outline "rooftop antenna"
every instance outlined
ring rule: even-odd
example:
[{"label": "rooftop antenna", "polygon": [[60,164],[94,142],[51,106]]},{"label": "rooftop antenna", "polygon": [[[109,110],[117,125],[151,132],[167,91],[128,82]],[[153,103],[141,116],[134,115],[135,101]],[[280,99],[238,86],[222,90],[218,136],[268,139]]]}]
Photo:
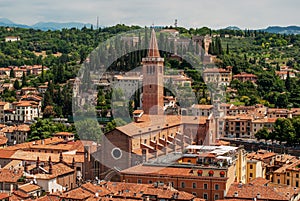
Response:
[{"label": "rooftop antenna", "polygon": [[97,16],[97,23],[96,28],[99,29],[99,16]]}]

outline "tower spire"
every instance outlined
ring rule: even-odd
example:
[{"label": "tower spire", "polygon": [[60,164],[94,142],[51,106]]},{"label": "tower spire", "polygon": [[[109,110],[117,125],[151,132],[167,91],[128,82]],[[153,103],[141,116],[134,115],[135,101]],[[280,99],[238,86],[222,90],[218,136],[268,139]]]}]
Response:
[{"label": "tower spire", "polygon": [[148,53],[148,57],[153,57],[160,58],[160,56],[158,46],[156,37],[156,33],[155,33],[154,29],[152,29],[150,43]]}]

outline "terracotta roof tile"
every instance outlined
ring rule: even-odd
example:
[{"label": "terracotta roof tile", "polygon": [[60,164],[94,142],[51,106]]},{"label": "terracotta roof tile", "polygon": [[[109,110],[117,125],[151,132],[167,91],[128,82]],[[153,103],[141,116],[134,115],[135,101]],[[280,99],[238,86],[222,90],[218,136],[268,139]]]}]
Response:
[{"label": "terracotta roof tile", "polygon": [[249,183],[260,186],[266,186],[269,182],[270,184],[270,181],[264,178],[260,177],[256,178],[255,178],[249,182]]},{"label": "terracotta roof tile", "polygon": [[21,186],[18,187],[18,189],[26,193],[28,193],[42,189],[41,188],[41,187],[37,185],[28,183],[26,184],[25,184]]},{"label": "terracotta roof tile", "polygon": [[81,188],[77,188],[75,189],[74,189],[65,193],[64,193],[60,196],[62,199],[66,199],[81,200],[85,200],[90,197],[94,195],[88,191],[84,190]]},{"label": "terracotta roof tile", "polygon": [[21,170],[16,170],[0,169],[0,182],[16,183],[19,178],[23,175],[23,171]]},{"label": "terracotta roof tile", "polygon": [[[25,177],[30,178],[36,177],[35,178],[43,180],[47,180],[51,179],[56,178],[59,176],[73,173],[75,170],[68,166],[62,163],[58,163],[52,166],[53,170],[52,174],[46,173],[44,172],[32,175],[28,175]],[[45,167],[42,168],[47,171],[49,171],[49,166]],[[28,167],[29,170],[32,169],[33,165],[30,167]]]},{"label": "terracotta roof tile", "polygon": [[54,136],[70,136],[74,135],[74,133],[68,132],[57,132],[59,133],[55,133]]},{"label": "terracotta roof tile", "polygon": [[150,127],[152,131],[156,130],[160,130],[167,127],[175,126],[183,124],[206,124],[207,117],[184,116],[172,115],[149,115],[145,114],[140,118],[139,118],[138,122],[133,122],[123,126],[115,128],[118,130],[124,133],[129,136],[139,135],[141,130],[141,132],[148,132]]},{"label": "terracotta roof tile", "polygon": [[203,105],[198,104],[191,106],[196,109],[204,109],[208,110],[213,109],[213,105]]},{"label": "terracotta roof tile", "polygon": [[58,201],[61,199],[57,196],[49,195],[45,195],[47,196],[40,197],[35,200],[37,201]]},{"label": "terracotta roof tile", "polygon": [[16,190],[12,193],[17,197],[22,199],[18,199],[21,200],[25,199],[30,198],[30,195],[20,190]]},{"label": "terracotta roof tile", "polygon": [[[30,161],[36,161],[37,157],[39,157],[39,160],[42,162],[47,162],[49,158],[50,155],[51,157],[52,162],[56,163],[59,162],[59,153],[48,153],[36,152],[32,152],[20,150],[17,151],[15,151],[15,153],[9,157],[9,158],[17,160]],[[82,155],[67,154],[63,154],[63,161],[67,163],[67,164],[71,164],[73,160],[74,157],[76,163],[83,163],[84,161],[84,156]],[[0,156],[1,154],[2,150],[1,152],[0,150]]]},{"label": "terracotta roof tile", "polygon": [[246,184],[240,185],[235,183],[231,185],[226,196],[226,198],[232,198],[250,199],[254,197],[256,197],[257,194],[259,194],[261,198],[259,199],[268,200],[289,200],[288,194],[283,194],[276,191],[273,187],[257,185],[250,184]]},{"label": "terracotta roof tile", "polygon": [[8,140],[9,139],[4,136],[0,136],[0,146],[3,145],[5,145],[7,142]]},{"label": "terracotta roof tile", "polygon": [[0,193],[0,200],[1,200],[5,199],[9,197],[9,194],[7,193]]}]

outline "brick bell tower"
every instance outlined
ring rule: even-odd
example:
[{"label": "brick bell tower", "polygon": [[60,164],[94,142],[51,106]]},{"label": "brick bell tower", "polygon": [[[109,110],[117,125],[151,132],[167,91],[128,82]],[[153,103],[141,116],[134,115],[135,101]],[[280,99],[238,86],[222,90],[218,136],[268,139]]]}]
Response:
[{"label": "brick bell tower", "polygon": [[156,36],[154,29],[152,29],[150,43],[148,52],[147,57],[142,59],[143,69],[142,67],[143,79],[143,92],[142,101],[143,109],[145,114],[158,115],[163,114],[163,108],[164,104],[163,99],[164,86],[163,82],[164,70],[164,59],[160,57]]}]

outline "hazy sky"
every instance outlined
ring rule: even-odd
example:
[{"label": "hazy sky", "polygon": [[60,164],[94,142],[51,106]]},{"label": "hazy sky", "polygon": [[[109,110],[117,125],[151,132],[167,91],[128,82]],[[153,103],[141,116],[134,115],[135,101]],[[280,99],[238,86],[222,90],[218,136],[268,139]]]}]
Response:
[{"label": "hazy sky", "polygon": [[198,27],[207,26],[213,28],[220,28],[235,25],[244,28],[263,28],[270,25],[279,25],[283,26],[292,25],[300,25],[300,0],[207,0],[116,0],[25,0],[0,0],[0,17],[5,17],[15,22],[30,25],[40,21],[45,21],[68,22],[72,21],[90,23],[96,24],[97,15],[99,16],[100,24],[106,26],[122,23],[130,25],[135,24],[143,26],[149,26],[153,23],[156,25],[173,25],[175,19],[178,19],[178,26],[191,27]]}]

